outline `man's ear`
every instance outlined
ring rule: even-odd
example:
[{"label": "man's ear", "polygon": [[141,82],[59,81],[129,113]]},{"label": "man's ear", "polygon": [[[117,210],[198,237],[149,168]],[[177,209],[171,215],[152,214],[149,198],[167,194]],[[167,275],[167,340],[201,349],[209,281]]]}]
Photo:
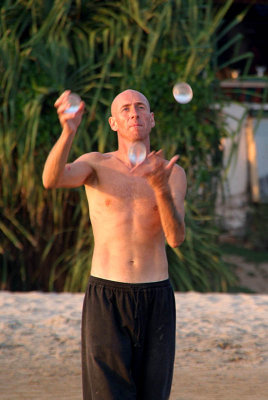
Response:
[{"label": "man's ear", "polygon": [[151,113],[151,126],[152,128],[155,127],[154,113],[152,111]]},{"label": "man's ear", "polygon": [[113,131],[117,131],[118,128],[115,118],[111,116],[110,118],[109,116],[109,121],[108,119],[111,128]]}]

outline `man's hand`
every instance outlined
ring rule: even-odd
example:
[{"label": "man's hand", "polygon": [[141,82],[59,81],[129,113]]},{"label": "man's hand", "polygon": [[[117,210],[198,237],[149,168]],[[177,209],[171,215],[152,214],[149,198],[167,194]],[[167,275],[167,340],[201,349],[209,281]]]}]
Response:
[{"label": "man's hand", "polygon": [[70,104],[68,102],[68,97],[71,93],[71,90],[67,90],[62,93],[62,94],[56,101],[54,105],[57,110],[58,116],[62,127],[64,131],[71,134],[76,132],[81,122],[82,116],[84,112],[85,104],[82,100],[79,107],[79,109],[74,113],[64,113],[64,111],[68,108]]},{"label": "man's hand", "polygon": [[81,103],[77,111],[73,113],[63,113],[70,105],[68,101],[68,96],[71,92],[68,90],[63,93],[57,100],[55,103],[60,122],[63,128],[62,133],[50,152],[45,164],[43,174],[43,183],[45,188],[72,187],[77,187],[82,185],[93,170],[88,163],[81,160],[82,155],[79,161],[68,165],[67,164],[68,157],[71,147],[74,138],[78,127],[81,121],[85,106],[85,103],[81,101]]},{"label": "man's hand", "polygon": [[173,156],[167,164],[163,157],[163,151],[159,150],[158,152],[151,152],[143,162],[132,168],[131,173],[136,176],[144,177],[150,185],[154,190],[164,191],[168,190],[168,180],[175,163],[179,159],[178,155]]}]

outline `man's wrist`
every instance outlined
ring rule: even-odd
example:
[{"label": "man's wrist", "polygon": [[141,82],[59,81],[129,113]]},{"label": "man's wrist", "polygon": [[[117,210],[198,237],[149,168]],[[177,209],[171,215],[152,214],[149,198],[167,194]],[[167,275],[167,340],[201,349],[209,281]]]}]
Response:
[{"label": "man's wrist", "polygon": [[166,195],[170,196],[171,195],[170,188],[168,184],[167,182],[167,184],[159,186],[160,185],[154,186],[152,186],[153,189],[156,196],[168,196]]},{"label": "man's wrist", "polygon": [[69,127],[64,126],[62,131],[62,135],[65,136],[72,136],[74,137],[76,133],[76,130],[74,130]]}]

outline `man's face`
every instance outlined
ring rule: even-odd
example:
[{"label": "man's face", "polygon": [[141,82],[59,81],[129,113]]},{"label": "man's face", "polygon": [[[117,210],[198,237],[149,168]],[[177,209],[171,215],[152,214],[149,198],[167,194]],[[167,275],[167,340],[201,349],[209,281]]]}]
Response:
[{"label": "man's face", "polygon": [[151,129],[155,126],[154,115],[150,111],[150,106],[145,96],[138,92],[133,90],[126,90],[118,95],[114,100],[112,104],[112,117],[110,117],[109,122],[112,130],[117,131],[118,135],[132,142],[136,140],[144,140],[150,133]]}]

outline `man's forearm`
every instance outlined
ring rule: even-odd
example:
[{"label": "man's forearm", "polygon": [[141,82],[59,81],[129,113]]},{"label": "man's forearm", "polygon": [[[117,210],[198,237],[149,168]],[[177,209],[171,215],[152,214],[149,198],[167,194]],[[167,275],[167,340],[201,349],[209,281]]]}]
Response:
[{"label": "man's forearm", "polygon": [[165,188],[167,189],[154,190],[158,209],[160,216],[161,222],[165,236],[168,243],[171,247],[177,247],[184,241],[185,235],[185,231],[184,216],[180,215],[175,206],[169,187]]},{"label": "man's forearm", "polygon": [[49,154],[44,167],[43,176],[43,183],[46,188],[51,188],[56,187],[59,179],[62,174],[63,174],[65,165],[66,165],[73,140],[75,133],[71,134],[63,130],[61,135]]}]

